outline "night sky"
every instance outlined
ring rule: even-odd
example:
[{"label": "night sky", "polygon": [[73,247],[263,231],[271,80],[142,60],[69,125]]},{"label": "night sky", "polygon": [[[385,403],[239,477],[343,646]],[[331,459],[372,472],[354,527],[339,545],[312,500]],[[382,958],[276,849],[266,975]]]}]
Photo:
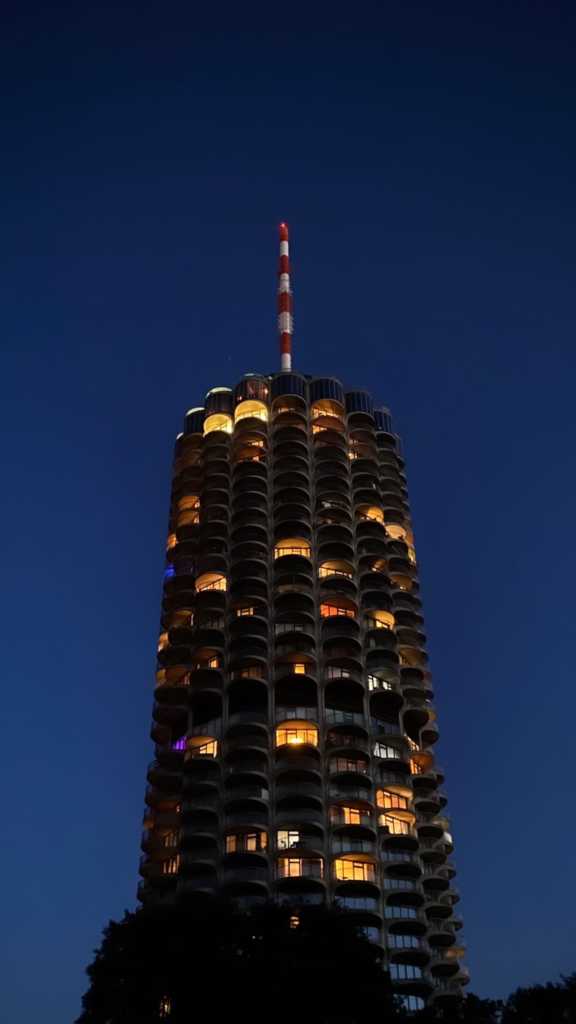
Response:
[{"label": "night sky", "polygon": [[306,373],[335,375],[389,405],[404,441],[441,731],[439,762],[445,767],[473,991],[492,996],[575,969],[573,743],[574,703],[574,466],[576,81],[572,5],[410,4],[210,5],[210,15],[188,4],[35,7],[25,2],[9,15],[0,55],[2,86],[2,392],[4,491],[1,507],[4,743],[2,1016],[20,1024],[66,1024],[79,1013],[85,971],[106,920],[135,905],[145,773],[153,752],[149,732],[173,441],[186,411],[214,385],[233,385],[244,372],[278,370],[275,318],[277,223],[291,223],[295,302],[295,367]]}]

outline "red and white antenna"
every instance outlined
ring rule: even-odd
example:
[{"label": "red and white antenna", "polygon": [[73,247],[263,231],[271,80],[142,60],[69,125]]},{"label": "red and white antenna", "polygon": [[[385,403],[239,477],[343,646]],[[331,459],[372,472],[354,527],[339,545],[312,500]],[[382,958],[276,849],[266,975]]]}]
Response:
[{"label": "red and white antenna", "polygon": [[289,371],[292,367],[292,338],[293,332],[292,295],[290,283],[289,242],[289,235],[287,223],[281,223],[279,228],[280,240],[280,247],[278,281],[278,329],[280,337],[281,371]]}]

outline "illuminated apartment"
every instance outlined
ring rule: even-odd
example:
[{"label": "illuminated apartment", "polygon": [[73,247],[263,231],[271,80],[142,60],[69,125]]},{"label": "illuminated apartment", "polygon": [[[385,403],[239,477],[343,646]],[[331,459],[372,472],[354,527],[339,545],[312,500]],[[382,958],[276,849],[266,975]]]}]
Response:
[{"label": "illuminated apartment", "polygon": [[139,895],[143,902],[170,901],[196,894],[225,893],[248,907],[270,898],[287,903],[296,915],[301,905],[335,903],[349,911],[371,940],[382,945],[394,984],[409,1009],[454,998],[467,981],[450,857],[452,845],[441,772],[432,753],[438,734],[419,593],[418,572],[401,449],[387,410],[376,405],[368,391],[345,388],[336,378],[304,376],[291,370],[291,305],[287,228],[282,224],[279,299],[282,371],[270,374],[248,374],[233,387],[212,387],[202,406],[189,411],[176,444],[152,731],[157,753],[149,769]]}]

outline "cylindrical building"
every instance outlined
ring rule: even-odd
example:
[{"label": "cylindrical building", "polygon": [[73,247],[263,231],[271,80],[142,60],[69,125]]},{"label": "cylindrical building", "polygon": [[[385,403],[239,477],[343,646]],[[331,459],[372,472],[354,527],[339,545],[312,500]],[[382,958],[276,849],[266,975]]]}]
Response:
[{"label": "cylindrical building", "polygon": [[452,1000],[466,983],[451,863],[452,842],[440,772],[432,751],[438,737],[401,447],[386,409],[376,407],[368,391],[347,389],[335,378],[312,378],[292,372],[245,376],[234,388],[216,387],[207,392],[204,407],[190,410],[176,444],[152,735],[157,750],[148,774],[139,895],[142,901],[171,901],[189,894],[223,892],[247,906],[272,898],[291,905],[336,903],[350,911],[371,939],[384,947],[391,976],[410,1010],[429,1000]]}]

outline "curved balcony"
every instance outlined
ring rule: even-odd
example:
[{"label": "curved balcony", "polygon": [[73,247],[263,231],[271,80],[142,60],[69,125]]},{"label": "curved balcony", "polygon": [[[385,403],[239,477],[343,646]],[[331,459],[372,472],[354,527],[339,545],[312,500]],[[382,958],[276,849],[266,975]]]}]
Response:
[{"label": "curved balcony", "polygon": [[[186,702],[189,683],[189,669],[184,665],[176,665],[166,669],[160,669],[156,674],[156,686],[154,695],[158,711],[160,705],[170,705],[180,714],[176,706],[184,706]],[[156,721],[161,720],[156,714]]]},{"label": "curved balcony", "polygon": [[352,726],[341,724],[331,728],[327,731],[326,740],[326,745],[331,754],[342,753],[348,756],[352,754],[365,753],[369,751],[370,746],[365,726]]},{"label": "curved balcony", "polygon": [[314,622],[315,608],[315,602],[313,596],[309,593],[300,593],[293,591],[282,593],[275,593],[274,598],[274,613],[279,620],[289,621],[293,620],[293,615],[305,615],[308,622]]},{"label": "curved balcony", "polygon": [[228,896],[241,895],[254,889],[267,890],[269,882],[269,873],[268,866],[262,863],[256,864],[249,860],[247,855],[242,855],[242,858],[234,858],[234,863],[224,863],[222,871],[222,880]]},{"label": "curved balcony", "polygon": [[303,414],[295,412],[278,414],[274,419],[272,430],[273,446],[295,442],[307,442],[307,426],[306,419]]},{"label": "curved balcony", "polygon": [[276,800],[280,804],[288,798],[297,798],[306,797],[322,800],[322,780],[314,774],[303,770],[289,769],[278,773],[276,784]]},{"label": "curved balcony", "polygon": [[233,532],[240,528],[259,527],[267,530],[268,522],[268,511],[267,504],[262,503],[246,505],[246,502],[238,502],[237,507],[233,510],[232,521],[232,528]]},{"label": "curved balcony", "polygon": [[231,599],[236,603],[244,602],[248,603],[252,600],[267,600],[268,596],[268,586],[266,578],[245,578],[240,576],[231,582],[230,591]]},{"label": "curved balcony", "polygon": [[283,772],[299,771],[311,773],[320,778],[322,774],[322,767],[320,753],[317,749],[309,746],[304,750],[302,746],[286,744],[276,748],[275,761],[275,766],[278,776]]},{"label": "curved balcony", "polygon": [[370,780],[370,762],[368,757],[351,754],[345,755],[334,755],[330,757],[328,768],[330,779],[333,779],[337,785],[343,781],[352,785],[357,785],[359,777]]},{"label": "curved balcony", "polygon": [[298,828],[302,826],[315,826],[322,830],[324,823],[324,812],[322,806],[315,802],[307,802],[301,801],[297,803],[293,801],[284,801],[285,806],[277,807],[276,810],[275,820],[278,827],[284,826],[292,828]]},{"label": "curved balcony", "polygon": [[324,864],[322,858],[308,858],[284,855],[278,858],[276,864],[276,887],[288,892],[292,889],[316,890],[324,887]]},{"label": "curved balcony", "polygon": [[227,730],[225,741],[225,748],[227,755],[231,754],[239,750],[250,751],[259,751],[268,752],[269,744],[268,730],[262,725],[238,723]]},{"label": "curved balcony", "polygon": [[233,527],[231,533],[231,546],[234,550],[240,545],[246,543],[257,543],[261,545],[267,546],[268,542],[268,528],[261,522],[247,522]]},{"label": "curved balcony", "polygon": [[274,515],[282,506],[297,505],[302,511],[310,509],[310,494],[308,488],[288,487],[276,489],[274,495]]}]

